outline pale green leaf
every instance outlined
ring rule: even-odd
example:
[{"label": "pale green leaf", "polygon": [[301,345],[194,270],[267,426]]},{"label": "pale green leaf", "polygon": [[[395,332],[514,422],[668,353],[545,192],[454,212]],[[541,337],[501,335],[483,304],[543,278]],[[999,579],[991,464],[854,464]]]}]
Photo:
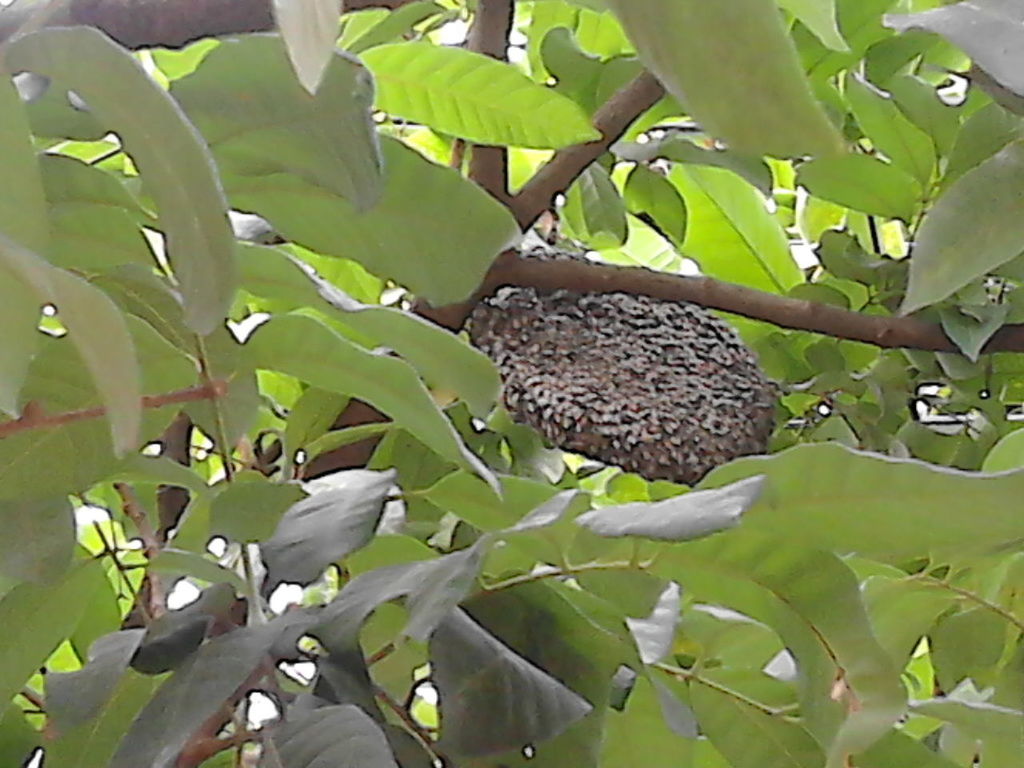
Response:
[{"label": "pale green leaf", "polygon": [[849,51],[849,47],[839,31],[836,15],[835,0],[779,0],[779,5],[790,12],[797,19],[802,23],[826,46],[836,51],[844,52]]},{"label": "pale green leaf", "polygon": [[340,0],[274,0],[273,8],[276,24],[287,46],[289,58],[299,81],[308,93],[315,94],[321,82],[328,64],[334,52],[341,6]]}]

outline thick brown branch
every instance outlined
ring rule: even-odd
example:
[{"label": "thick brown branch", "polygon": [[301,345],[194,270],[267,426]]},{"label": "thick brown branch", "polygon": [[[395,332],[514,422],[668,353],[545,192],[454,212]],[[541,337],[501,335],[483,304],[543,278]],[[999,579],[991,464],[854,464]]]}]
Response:
[{"label": "thick brown branch", "polygon": [[598,140],[565,148],[556,153],[512,199],[509,206],[524,231],[546,210],[550,208],[556,195],[567,189],[582,171],[608,149],[610,145],[620,138],[637,117],[655,104],[664,94],[664,89],[652,74],[645,72],[614,94],[594,115],[593,123],[603,137]]},{"label": "thick brown branch", "polygon": [[[132,49],[157,46],[180,47],[198,39],[272,30],[274,26],[270,0],[68,0],[59,6],[47,22],[49,26],[84,25],[100,29],[124,46]],[[13,6],[0,10],[0,41],[8,38],[20,28],[35,10],[59,0],[21,0]],[[397,8],[412,0],[348,0],[343,4],[346,11],[372,7]]]},{"label": "thick brown branch", "polygon": [[[54,414],[46,414],[36,403],[30,403],[20,418],[0,424],[0,439],[27,430],[45,428],[102,417],[108,410],[102,406]],[[172,404],[219,398],[227,393],[227,383],[223,381],[215,381],[208,384],[162,394],[142,396],[141,403],[143,408],[157,408]]]},{"label": "thick brown branch", "polygon": [[[467,43],[468,49],[504,61],[507,57],[508,40],[513,21],[513,0],[480,0]],[[506,147],[474,145],[471,151],[469,177],[502,203],[509,203],[507,152]]]},{"label": "thick brown branch", "polygon": [[[781,327],[815,332],[834,337],[859,341],[886,348],[905,348],[938,351],[957,352],[957,347],[945,335],[939,326],[913,317],[888,317],[865,314],[815,302],[789,298],[705,277],[687,277],[638,268],[569,261],[524,260],[511,252],[498,256],[487,277],[484,292],[489,293],[503,285],[538,288],[544,290],[566,289],[579,292],[599,293],[622,292],[673,301],[688,301],[712,308],[768,322]],[[1024,325],[1008,325],[999,330],[985,347],[984,352],[1024,351]]]}]

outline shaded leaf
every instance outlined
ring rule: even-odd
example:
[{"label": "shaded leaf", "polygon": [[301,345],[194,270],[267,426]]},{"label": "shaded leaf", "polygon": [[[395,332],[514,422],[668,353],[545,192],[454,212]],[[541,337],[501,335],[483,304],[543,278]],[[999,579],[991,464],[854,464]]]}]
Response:
[{"label": "shaded leaf", "polygon": [[910,220],[921,201],[922,191],[919,183],[910,174],[895,166],[865,155],[852,154],[816,160],[800,165],[796,181],[817,197],[869,214]]},{"label": "shaded leaf", "polygon": [[1024,142],[1014,142],[959,178],[936,202],[922,222],[912,254],[907,292],[900,310],[904,315],[941,300],[968,283],[1018,256],[1024,248],[1024,219],[1019,214],[1019,200],[1024,194]]},{"label": "shaded leaf", "polygon": [[[776,6],[756,0],[734,0],[728,3],[709,3],[698,0],[608,0],[638,49],[642,60],[710,133],[726,142],[735,150],[760,156],[766,154],[783,157],[832,154],[840,150],[840,138],[813,96]],[[770,91],[771,100],[762,96]]]},{"label": "shaded leaf", "polygon": [[255,367],[288,373],[321,388],[355,396],[386,413],[439,455],[474,472],[490,482],[494,480],[489,470],[464,445],[455,429],[440,411],[419,379],[408,365],[397,359],[362,349],[327,327],[308,317],[293,315],[274,317],[256,331],[244,348]]},{"label": "shaded leaf", "polygon": [[318,492],[300,501],[285,512],[271,538],[260,547],[268,570],[267,588],[271,589],[281,582],[308,584],[317,578],[328,565],[342,559],[352,552],[366,545],[372,537],[383,512],[386,495],[395,483],[396,474],[394,470],[382,472],[355,469],[331,475],[331,489]]},{"label": "shaded leaf", "polygon": [[184,576],[189,576],[213,584],[229,584],[240,594],[244,594],[246,590],[245,581],[239,575],[202,554],[165,546],[157,556],[150,561],[149,567],[152,572],[166,574],[172,579]]},{"label": "shaded leaf", "polygon": [[[304,497],[302,491],[297,485],[272,482],[258,473],[239,473],[212,501],[210,511],[210,534],[221,535],[233,541],[263,541],[273,535],[287,509]],[[331,419],[336,418],[340,410],[332,414]]]},{"label": "shaded leaf", "polygon": [[664,720],[657,691],[651,681],[642,676],[637,678],[623,712],[608,711],[606,733],[602,745],[602,765],[630,765],[642,755],[646,768],[690,768],[693,764],[693,743],[673,731]]},{"label": "shaded leaf", "polygon": [[684,541],[704,537],[739,524],[741,515],[758,501],[765,483],[764,476],[755,476],[721,488],[691,492],[656,502],[638,502],[592,510],[579,516],[575,522],[601,536],[615,537],[631,535],[670,541]]},{"label": "shaded leaf", "polygon": [[[383,277],[392,278],[437,306],[464,300],[477,288],[495,256],[518,238],[518,227],[506,208],[453,170],[435,166],[396,140],[384,138],[381,143],[387,174],[382,198],[372,209],[362,214],[346,201],[299,179],[277,176],[233,180],[230,194],[236,207],[261,214],[286,238],[320,253],[353,259]],[[466,219],[475,222],[471,229],[464,226]]]},{"label": "shaded leaf", "polygon": [[608,172],[599,163],[592,163],[579,176],[568,189],[562,215],[576,237],[595,248],[612,248],[621,246],[627,238],[627,225],[625,205]]},{"label": "shaded leaf", "polygon": [[12,579],[41,582],[52,582],[64,573],[71,561],[75,538],[73,510],[65,495],[41,499],[13,499],[0,502],[0,574]]},{"label": "shaded leaf", "polygon": [[442,723],[442,747],[466,756],[479,756],[517,749],[555,736],[591,711],[591,705],[581,697],[506,647],[461,610],[455,610],[438,627],[431,638],[430,653],[434,679],[439,691]]},{"label": "shaded leaf", "polygon": [[630,171],[625,184],[623,195],[629,211],[643,218],[676,245],[681,244],[686,232],[686,208],[682,198],[673,185],[661,175],[639,164]]},{"label": "shaded leaf", "polygon": [[235,290],[232,234],[226,216],[226,205],[212,161],[204,144],[167,93],[148,77],[139,63],[99,31],[85,27],[44,29],[14,41],[6,50],[9,66],[49,76],[75,91],[117,133],[143,175],[159,210],[159,223],[167,242],[167,252],[181,288],[187,325],[200,333],[208,333],[222,322]]},{"label": "shaded leaf", "polygon": [[647,618],[641,619],[627,617],[626,622],[636,642],[642,661],[646,664],[652,664],[662,660],[671,649],[680,616],[681,594],[679,585],[671,581],[660,596],[651,614]]},{"label": "shaded leaf", "polygon": [[[333,51],[333,38],[329,47],[322,80],[312,95],[295,81],[281,39],[262,35],[224,41],[207,55],[195,73],[174,83],[170,91],[210,144],[230,195],[240,184],[284,172],[350,201],[358,211],[367,209],[379,200],[382,190],[382,160],[370,114],[374,90],[367,71],[349,55]],[[287,3],[303,8],[305,3]]]},{"label": "shaded leaf", "polygon": [[424,42],[407,42],[377,47],[364,52],[361,57],[374,76],[378,87],[377,106],[391,114],[425,124],[438,131],[455,135],[473,142],[540,148],[555,148],[598,139],[599,135],[580,108],[566,97],[535,83],[510,65],[464,49],[437,46]]},{"label": "shaded leaf", "polygon": [[943,329],[948,337],[953,341],[964,355],[973,362],[977,361],[982,348],[995,332],[1001,327],[1007,316],[1009,309],[1008,304],[974,306],[944,307],[940,309],[940,318]]},{"label": "shaded leaf", "polygon": [[281,768],[314,768],[328,764],[334,768],[398,768],[387,739],[377,723],[355,705],[345,704],[318,708],[290,719],[274,730],[271,738]]}]

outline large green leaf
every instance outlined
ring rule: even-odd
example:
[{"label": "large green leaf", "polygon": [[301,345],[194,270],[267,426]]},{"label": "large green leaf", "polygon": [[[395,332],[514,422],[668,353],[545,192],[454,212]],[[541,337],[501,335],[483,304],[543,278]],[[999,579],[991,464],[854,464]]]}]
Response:
[{"label": "large green leaf", "polygon": [[105,294],[74,274],[52,266],[35,254],[0,234],[0,276],[15,280],[32,292],[40,305],[46,303],[54,305],[61,320],[87,368],[106,407],[115,448],[119,453],[135,447],[141,418],[141,398],[139,369],[133,342],[121,312]]},{"label": "large green leaf", "polygon": [[853,154],[836,157],[823,158],[800,165],[796,180],[815,196],[869,214],[897,218],[909,221],[920,203],[922,192],[920,183],[903,169],[866,155]]},{"label": "large green leaf", "polygon": [[283,236],[320,253],[351,258],[383,277],[393,278],[435,305],[465,300],[479,285],[493,258],[518,237],[518,227],[506,208],[454,171],[436,166],[392,138],[381,141],[387,173],[383,197],[374,208],[362,214],[346,201],[300,179],[278,176],[234,180],[230,195],[236,207],[264,215]]},{"label": "large green leaf", "polygon": [[106,583],[106,577],[99,561],[89,561],[72,569],[59,581],[47,586],[26,583],[15,588],[0,600],[0,624],[5,628],[0,643],[0,701],[9,701],[38,669],[63,640],[70,636],[82,615],[89,607],[94,596]]},{"label": "large green leaf", "polygon": [[561,213],[573,236],[596,249],[615,248],[624,244],[628,233],[625,205],[608,172],[599,163],[593,163],[585,169],[567,191],[565,204]]},{"label": "large green leaf", "polygon": [[701,0],[609,0],[608,5],[614,10],[637,47],[644,62],[710,133],[726,141],[732,149],[757,155],[768,154],[783,157],[832,154],[840,150],[839,136],[814,98],[801,69],[798,58],[775,5],[758,0],[732,0],[726,4]]},{"label": "large green leaf", "polygon": [[64,573],[71,560],[75,539],[73,510],[65,495],[38,499],[15,499],[0,502],[0,575],[21,580],[51,582]]},{"label": "large green leaf", "polygon": [[[46,253],[49,237],[49,227],[46,217],[45,201],[39,168],[36,159],[28,123],[17,93],[5,72],[0,68],[0,178],[17,179],[17,183],[0,184],[0,233],[28,248],[40,253]],[[13,416],[18,414],[18,396],[37,346],[37,328],[40,302],[25,292],[19,281],[8,278],[0,281],[0,325],[4,330],[4,348],[0,360],[0,411]]]},{"label": "large green leaf", "polygon": [[788,241],[778,222],[767,211],[764,200],[756,190],[733,172],[718,167],[676,167],[669,173],[669,179],[683,195],[688,213],[687,233],[681,251],[696,260],[705,274],[733,282],[782,294],[804,279],[789,250]]},{"label": "large green leaf", "polygon": [[1020,201],[1024,194],[1024,142],[1015,141],[958,179],[939,199],[923,220],[912,254],[908,288],[900,312],[908,313],[942,300],[963,286],[1009,261],[1024,251],[1024,219],[1021,215]]},{"label": "large green leaf", "polygon": [[362,58],[375,77],[378,89],[377,103],[380,108],[394,115],[423,123],[439,131],[482,144],[499,144],[538,148],[556,148],[597,139],[600,135],[590,124],[584,112],[573,101],[549,88],[536,84],[512,66],[460,48],[436,46],[425,42],[409,42],[376,47],[364,52]]},{"label": "large green leaf", "polygon": [[[271,737],[264,745],[264,750],[274,755],[282,766],[289,768],[314,768],[328,764],[334,768],[398,768],[388,742],[377,723],[358,707],[351,704],[344,704],[317,708],[289,720],[273,731]],[[275,764],[269,760],[263,763],[270,766]]]},{"label": "large green leaf", "polygon": [[99,31],[85,27],[46,29],[13,41],[6,50],[8,66],[52,77],[77,93],[102,120],[116,131],[139,168],[159,209],[159,225],[166,239],[167,253],[179,282],[188,325],[199,333],[208,333],[221,323],[235,292],[233,238],[226,216],[226,205],[208,149],[167,93],[148,77],[139,63]]},{"label": "large green leaf", "polygon": [[255,367],[287,373],[321,388],[354,396],[366,401],[390,416],[425,444],[445,458],[486,478],[491,478],[490,472],[463,444],[459,435],[433,402],[426,388],[407,364],[395,358],[366,351],[308,316],[287,315],[272,319],[256,331],[246,346],[247,354]]},{"label": "large green leaf", "polygon": [[943,549],[964,552],[999,546],[1024,539],[1024,518],[1017,514],[1015,501],[1024,491],[1024,472],[989,475],[964,472],[908,459],[901,459],[850,449],[835,443],[797,446],[769,457],[746,458],[717,469],[702,482],[701,487],[719,487],[742,477],[762,474],[767,477],[765,490],[757,504],[744,515],[743,530],[785,535],[791,542],[828,551],[855,552],[869,557],[894,558]]},{"label": "large green leaf", "polygon": [[312,97],[295,80],[279,37],[253,36],[225,41],[208,54],[194,74],[175,82],[170,91],[209,143],[230,192],[233,177],[261,177],[285,171],[348,200],[361,211],[372,206],[380,197],[382,186],[382,161],[370,114],[373,96],[373,85],[365,69],[353,59],[339,52],[329,58],[322,82]]}]

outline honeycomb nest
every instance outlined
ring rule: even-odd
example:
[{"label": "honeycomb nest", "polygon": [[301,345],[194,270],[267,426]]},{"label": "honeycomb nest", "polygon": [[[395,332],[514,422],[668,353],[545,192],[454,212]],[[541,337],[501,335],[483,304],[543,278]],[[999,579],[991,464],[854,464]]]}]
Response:
[{"label": "honeycomb nest", "polygon": [[[554,446],[614,465],[652,480],[661,479],[693,485],[715,467],[741,456],[765,452],[772,431],[778,388],[761,370],[754,355],[729,325],[701,306],[615,292],[598,294],[503,287],[476,307],[469,320],[471,341],[495,362],[502,376],[504,402],[514,420],[534,427]],[[523,258],[586,260],[582,255],[535,248]]]}]

